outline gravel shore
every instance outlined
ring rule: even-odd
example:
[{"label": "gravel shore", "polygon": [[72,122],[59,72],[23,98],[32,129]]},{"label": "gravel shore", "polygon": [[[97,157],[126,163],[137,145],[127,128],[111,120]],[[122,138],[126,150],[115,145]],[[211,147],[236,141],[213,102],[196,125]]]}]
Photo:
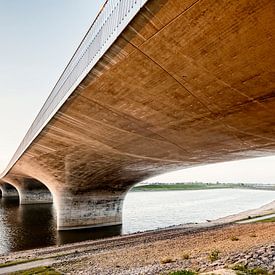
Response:
[{"label": "gravel shore", "polygon": [[[114,242],[114,246],[106,250],[100,250],[86,253],[73,256],[69,255],[63,258],[63,262],[55,264],[56,268],[66,274],[151,274],[161,274],[167,271],[182,269],[190,269],[202,272],[210,271],[223,268],[234,263],[239,264],[243,260],[244,265],[248,263],[252,266],[260,266],[274,273],[275,223],[264,223],[262,224],[229,225],[222,227],[210,228],[193,232],[189,232],[182,230],[171,230],[167,236],[163,239],[160,235],[157,239],[152,236],[140,237],[132,244],[130,238],[124,245],[120,246]],[[218,251],[218,258],[212,262],[209,257],[214,251]],[[257,255],[262,255],[260,259]]]},{"label": "gravel shore", "polygon": [[[103,240],[80,243],[69,245],[19,252],[1,257],[1,262],[36,259],[42,259],[49,258],[54,259],[52,266],[58,271],[64,274],[146,274],[164,274],[171,270],[188,269],[201,272],[211,271],[227,267],[236,264],[243,264],[251,267],[255,266],[267,269],[271,274],[275,274],[274,258],[275,252],[275,223],[256,223],[252,224],[231,224],[191,230],[182,228],[162,230],[157,232],[152,232],[119,237]],[[214,251],[218,252],[218,257],[215,261],[210,260],[210,256]]]}]

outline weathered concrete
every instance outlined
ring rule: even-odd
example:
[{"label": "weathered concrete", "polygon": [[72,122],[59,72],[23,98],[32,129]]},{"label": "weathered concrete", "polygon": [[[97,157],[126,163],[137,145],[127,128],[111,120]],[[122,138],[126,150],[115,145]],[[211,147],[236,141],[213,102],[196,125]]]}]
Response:
[{"label": "weathered concrete", "polygon": [[57,224],[58,230],[79,229],[83,229],[88,227],[109,226],[119,225],[122,224],[122,208],[123,200],[124,196],[120,194],[116,195],[111,193],[107,194],[103,191],[97,194],[94,192],[90,193],[88,192],[83,195],[78,195],[70,196],[68,195],[60,196],[58,200],[56,205],[58,210],[57,219],[58,223]]},{"label": "weathered concrete", "polygon": [[18,190],[17,192],[16,188],[11,185],[4,182],[0,182],[0,188],[1,194],[0,198],[2,196],[4,198],[18,197],[19,195]]},{"label": "weathered concrete", "polygon": [[27,177],[39,180],[51,190],[57,209],[59,229],[115,224],[121,222],[121,202],[128,189],[135,184],[149,177],[173,170],[209,163],[275,154],[275,79],[274,36],[275,30],[274,11],[275,2],[270,0],[237,0],[227,1],[205,0],[150,0],[79,86],[5,177]]},{"label": "weathered concrete", "polygon": [[0,189],[5,191],[2,191],[3,197],[12,196],[19,196],[20,205],[21,204],[32,204],[51,203],[54,201],[50,192],[45,185],[38,181],[33,179],[27,178],[20,178],[20,179],[13,177],[8,177],[4,180],[7,182],[0,183]]}]

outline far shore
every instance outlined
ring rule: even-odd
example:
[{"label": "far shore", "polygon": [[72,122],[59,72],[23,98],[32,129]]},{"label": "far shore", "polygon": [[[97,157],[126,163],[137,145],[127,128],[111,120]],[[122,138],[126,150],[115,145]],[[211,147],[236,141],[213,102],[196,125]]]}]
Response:
[{"label": "far shore", "polygon": [[144,184],[138,185],[134,187],[129,191],[133,192],[137,192],[164,191],[175,191],[202,190],[225,189],[241,189],[260,190],[275,191],[275,185],[271,184],[270,185],[256,184],[234,183],[205,183],[195,182],[192,182],[188,183],[176,183],[172,184],[160,183]]}]

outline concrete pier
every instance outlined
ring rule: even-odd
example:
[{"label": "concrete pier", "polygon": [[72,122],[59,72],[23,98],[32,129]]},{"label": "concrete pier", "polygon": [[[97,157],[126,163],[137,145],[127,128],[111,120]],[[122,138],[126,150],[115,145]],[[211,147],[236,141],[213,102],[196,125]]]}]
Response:
[{"label": "concrete pier", "polygon": [[[6,183],[0,183],[0,188],[4,190],[8,190],[6,186],[10,187],[8,192],[11,192],[11,196],[13,194],[20,197],[19,198],[20,204],[31,204],[52,203],[53,201],[52,195],[46,186],[40,182],[34,179],[28,178],[20,178],[20,179],[13,177],[9,177],[6,179]],[[4,196],[7,196],[7,191],[4,191]]]},{"label": "concrete pier", "polygon": [[9,184],[4,182],[0,182],[0,188],[1,194],[3,198],[18,197],[19,197],[19,193],[17,189],[13,186]]},{"label": "concrete pier", "polygon": [[122,214],[123,196],[116,195],[112,194],[106,194],[105,192],[99,193],[94,192],[81,195],[65,195],[59,198],[56,204],[57,210],[57,224],[58,230],[62,230],[81,229],[95,227],[107,226],[122,225]]}]

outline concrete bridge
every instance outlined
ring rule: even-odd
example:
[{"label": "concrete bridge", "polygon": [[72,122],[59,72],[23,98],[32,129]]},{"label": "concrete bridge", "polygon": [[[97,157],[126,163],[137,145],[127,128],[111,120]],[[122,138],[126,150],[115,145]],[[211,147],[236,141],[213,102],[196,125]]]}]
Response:
[{"label": "concrete bridge", "polygon": [[123,198],[129,189],[137,183],[149,177],[174,170],[203,164],[275,154],[275,58],[274,54],[275,12],[275,2],[271,0],[148,0],[108,0],[68,65],[7,168],[1,175],[3,196],[14,195],[15,191],[10,185],[14,186],[19,192],[21,203],[32,203],[49,202],[52,194],[56,209],[59,230],[121,224]]}]

